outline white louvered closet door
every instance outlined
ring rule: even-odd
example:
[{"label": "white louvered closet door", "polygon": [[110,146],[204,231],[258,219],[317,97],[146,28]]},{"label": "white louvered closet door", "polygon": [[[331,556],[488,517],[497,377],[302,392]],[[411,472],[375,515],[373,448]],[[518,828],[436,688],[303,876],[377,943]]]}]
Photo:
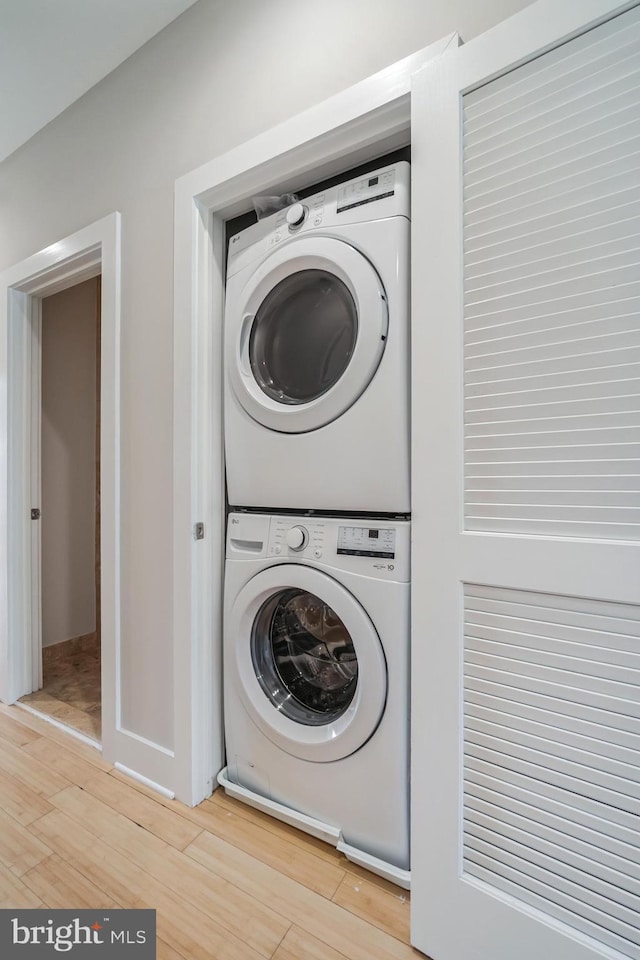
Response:
[{"label": "white louvered closet door", "polygon": [[444,56],[417,76],[413,96],[414,449],[412,915],[413,943],[436,960],[591,960],[597,957],[640,960],[640,7],[603,0],[542,0],[491,32]]}]

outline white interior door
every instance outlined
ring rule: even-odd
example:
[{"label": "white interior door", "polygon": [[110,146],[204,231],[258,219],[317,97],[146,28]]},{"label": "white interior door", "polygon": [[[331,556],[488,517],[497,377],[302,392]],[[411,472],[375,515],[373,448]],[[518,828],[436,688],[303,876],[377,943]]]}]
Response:
[{"label": "white interior door", "polygon": [[596,957],[640,958],[640,81],[640,7],[601,0],[557,3],[543,0],[482,37],[441,57],[417,76],[413,95],[414,227],[414,414],[413,709],[413,939],[433,960],[585,960]]}]

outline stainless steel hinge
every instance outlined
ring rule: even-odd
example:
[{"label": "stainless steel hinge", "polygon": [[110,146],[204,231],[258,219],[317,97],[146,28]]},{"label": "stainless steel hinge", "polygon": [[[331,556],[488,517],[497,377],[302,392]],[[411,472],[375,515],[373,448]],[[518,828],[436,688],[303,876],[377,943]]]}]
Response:
[{"label": "stainless steel hinge", "polygon": [[200,540],[204,539],[205,535],[205,526],[203,522],[199,522],[194,525],[193,531],[193,535],[195,540]]},{"label": "stainless steel hinge", "polygon": [[32,508],[31,511],[31,519],[34,520],[39,520],[41,517],[41,512],[39,508]]}]

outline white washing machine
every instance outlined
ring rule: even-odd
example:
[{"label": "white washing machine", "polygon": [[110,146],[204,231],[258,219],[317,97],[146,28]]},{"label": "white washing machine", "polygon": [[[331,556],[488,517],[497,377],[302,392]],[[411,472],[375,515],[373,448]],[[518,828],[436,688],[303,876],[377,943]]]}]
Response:
[{"label": "white washing machine", "polygon": [[225,316],[225,438],[228,496],[231,506],[335,511],[408,513],[410,509],[409,414],[409,163],[399,162],[317,194],[263,220],[231,238],[229,246]]},{"label": "white washing machine", "polygon": [[225,727],[227,766],[217,778],[229,793],[337,846],[348,858],[408,888],[409,882],[409,581],[410,526],[408,522],[234,513],[229,516],[225,585],[224,642]]}]

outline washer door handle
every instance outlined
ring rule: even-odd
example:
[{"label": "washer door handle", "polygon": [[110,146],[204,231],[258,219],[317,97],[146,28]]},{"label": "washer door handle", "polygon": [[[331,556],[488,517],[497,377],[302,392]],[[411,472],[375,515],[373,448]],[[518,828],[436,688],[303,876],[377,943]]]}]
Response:
[{"label": "washer door handle", "polygon": [[252,375],[250,367],[248,343],[250,332],[256,315],[252,313],[247,313],[242,318],[240,331],[239,348],[239,362],[243,375],[248,377]]}]

